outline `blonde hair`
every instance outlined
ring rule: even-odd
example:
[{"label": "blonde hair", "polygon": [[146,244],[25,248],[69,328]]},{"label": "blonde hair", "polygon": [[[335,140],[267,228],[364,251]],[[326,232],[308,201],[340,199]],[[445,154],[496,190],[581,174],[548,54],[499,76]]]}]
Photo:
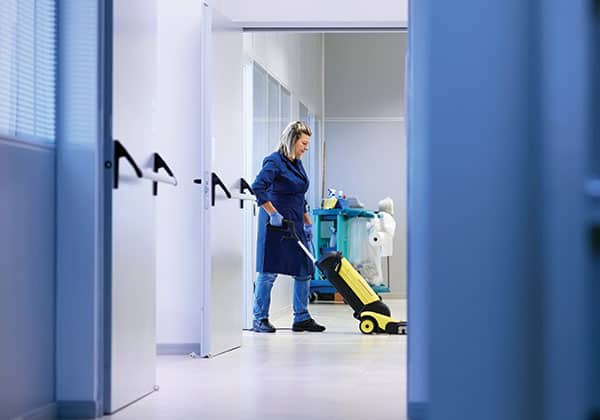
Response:
[{"label": "blonde hair", "polygon": [[287,157],[291,159],[295,158],[294,147],[296,143],[300,138],[304,134],[310,137],[313,134],[310,128],[305,122],[299,121],[294,121],[289,123],[282,133],[280,139],[280,143],[278,149],[279,152],[283,154]]}]

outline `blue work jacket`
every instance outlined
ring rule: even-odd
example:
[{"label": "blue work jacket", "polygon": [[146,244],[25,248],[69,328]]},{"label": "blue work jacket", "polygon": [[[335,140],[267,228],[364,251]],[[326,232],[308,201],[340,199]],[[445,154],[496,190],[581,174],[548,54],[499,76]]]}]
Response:
[{"label": "blue work jacket", "polygon": [[[307,241],[304,231],[304,214],[307,210],[305,195],[309,187],[309,179],[299,158],[291,161],[278,151],[269,155],[264,159],[262,168],[252,185],[259,206],[270,200],[273,205],[284,218],[293,221],[296,233],[303,243],[307,246]],[[262,272],[284,274],[302,277],[313,276],[314,270],[312,262],[294,240],[284,240],[281,233],[273,231],[267,231],[266,227],[269,221],[269,215],[262,207],[259,213],[257,247],[257,261],[256,268],[257,272]]]}]

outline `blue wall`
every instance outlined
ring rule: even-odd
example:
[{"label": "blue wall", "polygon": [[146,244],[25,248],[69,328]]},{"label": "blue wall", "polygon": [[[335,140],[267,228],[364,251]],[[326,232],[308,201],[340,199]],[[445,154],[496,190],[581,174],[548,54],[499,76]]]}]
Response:
[{"label": "blue wall", "polygon": [[12,418],[54,403],[55,357],[54,329],[55,311],[55,151],[51,148],[24,145],[0,139],[0,352],[0,419]]},{"label": "blue wall", "polygon": [[[599,418],[600,414],[599,364],[600,350],[598,341],[600,337],[598,249],[590,246],[588,234],[593,227],[598,227],[598,198],[585,197],[586,177],[598,177],[599,149],[599,88],[600,76],[598,63],[599,51],[598,15],[587,0],[544,0],[543,5],[544,18],[542,29],[543,48],[541,81],[543,88],[542,100],[544,149],[543,181],[545,213],[544,218],[544,257],[545,289],[543,294],[545,323],[544,328],[544,343],[545,383],[544,420],[550,420]],[[596,264],[595,271],[590,264]]]},{"label": "blue wall", "polygon": [[409,409],[413,403],[410,420],[600,419],[600,311],[598,306],[600,261],[600,189],[588,182],[599,182],[600,84],[600,12],[587,0],[504,1],[500,2],[420,0],[411,2],[411,87],[409,102],[410,198],[409,275]]},{"label": "blue wall", "polygon": [[539,93],[539,53],[537,17],[533,2],[510,0],[499,2],[417,0],[411,3],[411,74],[409,147],[411,162],[410,201],[409,302],[410,346],[409,396],[413,402],[426,402],[427,420],[498,420],[542,418],[542,349],[541,168]]}]

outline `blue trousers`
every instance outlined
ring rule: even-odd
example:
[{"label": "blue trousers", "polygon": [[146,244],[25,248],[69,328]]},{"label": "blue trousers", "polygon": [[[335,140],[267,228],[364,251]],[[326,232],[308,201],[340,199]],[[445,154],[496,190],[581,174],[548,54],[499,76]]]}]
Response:
[{"label": "blue trousers", "polygon": [[[254,314],[255,320],[261,320],[269,317],[269,311],[271,299],[271,291],[274,283],[277,277],[276,273],[259,273],[255,285]],[[294,277],[294,295],[293,299],[294,323],[304,321],[310,319],[311,317],[308,311],[308,307],[310,287],[310,277]]]}]

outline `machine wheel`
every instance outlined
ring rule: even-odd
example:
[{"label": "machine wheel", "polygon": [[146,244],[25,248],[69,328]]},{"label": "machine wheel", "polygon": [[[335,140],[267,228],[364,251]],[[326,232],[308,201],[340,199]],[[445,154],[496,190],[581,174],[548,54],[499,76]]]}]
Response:
[{"label": "machine wheel", "polygon": [[312,292],[311,294],[310,292],[309,301],[310,303],[314,303],[317,300],[318,296],[316,292]]},{"label": "machine wheel", "polygon": [[360,331],[364,334],[371,334],[375,332],[377,327],[376,325],[376,321],[371,317],[370,316],[366,316],[366,317],[361,318],[359,326]]}]

